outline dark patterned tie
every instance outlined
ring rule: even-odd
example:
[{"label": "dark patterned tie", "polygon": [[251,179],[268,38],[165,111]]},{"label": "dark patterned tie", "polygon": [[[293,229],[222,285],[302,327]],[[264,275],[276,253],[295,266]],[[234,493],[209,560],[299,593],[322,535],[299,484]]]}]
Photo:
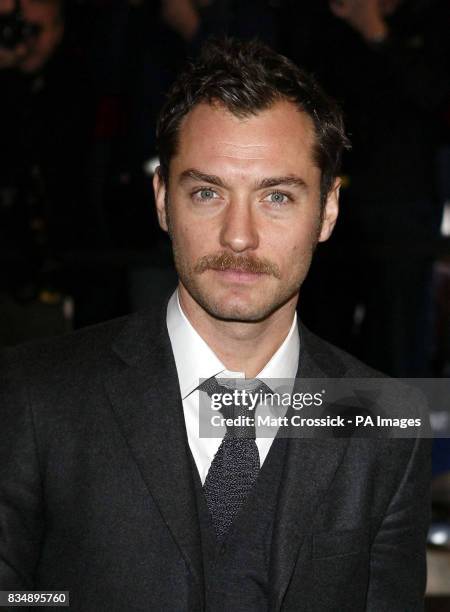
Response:
[{"label": "dark patterned tie", "polygon": [[[240,508],[254,485],[260,471],[260,458],[255,439],[255,424],[248,426],[239,426],[227,427],[227,431],[212,462],[205,481],[203,489],[216,533],[219,542],[223,542]],[[200,390],[206,391],[208,395],[230,393],[230,389],[218,383],[214,376],[198,386]],[[244,406],[238,405],[222,406],[221,411],[224,417],[254,416],[254,411],[250,411]],[[271,393],[270,389],[262,382],[258,387],[252,390],[247,389],[247,393]]]}]

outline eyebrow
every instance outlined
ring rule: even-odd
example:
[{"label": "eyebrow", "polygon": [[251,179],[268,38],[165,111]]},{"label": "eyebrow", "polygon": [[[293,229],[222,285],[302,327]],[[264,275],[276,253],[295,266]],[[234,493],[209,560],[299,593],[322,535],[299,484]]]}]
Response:
[{"label": "eyebrow", "polygon": [[[256,189],[262,189],[284,185],[298,187],[305,189],[307,185],[303,179],[294,175],[286,175],[288,176],[270,177],[262,179],[256,183]],[[219,187],[226,188],[225,182],[218,176],[204,173],[195,169],[187,169],[180,174],[180,182],[184,182],[189,179],[214,185]]]},{"label": "eyebrow", "polygon": [[308,186],[303,179],[299,177],[292,175],[276,177],[271,177],[263,179],[258,183],[258,189],[273,187],[280,185],[294,186],[295,187],[305,188]]},{"label": "eyebrow", "polygon": [[215,185],[224,188],[225,184],[220,177],[213,175],[206,174],[197,170],[193,169],[187,169],[181,173],[180,178],[180,182],[184,182],[189,179],[190,179]]}]

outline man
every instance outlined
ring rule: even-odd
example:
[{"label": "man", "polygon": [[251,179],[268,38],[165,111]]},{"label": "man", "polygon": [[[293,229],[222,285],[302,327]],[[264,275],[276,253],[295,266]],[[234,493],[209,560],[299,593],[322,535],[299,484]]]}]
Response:
[{"label": "man", "polygon": [[[63,112],[66,120],[70,112],[69,100],[76,96],[65,75],[70,72],[70,79],[75,79],[65,57],[63,73],[60,46],[64,31],[64,25],[61,0],[0,0],[0,86],[3,92],[0,102],[0,128],[3,143],[0,161],[0,231],[2,250],[32,251],[34,244],[42,245],[47,241],[49,209],[54,214],[55,203],[47,200],[58,200],[59,209],[63,199],[60,187],[58,197],[53,193],[63,172],[67,183],[68,174],[58,161],[63,157],[65,165],[70,165],[70,154],[66,149],[75,148],[76,142],[66,126],[64,138],[60,139],[64,125],[60,118]],[[17,36],[9,40],[8,32],[15,32]],[[77,99],[77,112],[80,113],[80,103]],[[61,140],[66,141],[66,147],[62,147]],[[78,125],[78,135],[82,128]]]},{"label": "man", "polygon": [[295,319],[298,294],[316,244],[329,237],[337,218],[340,152],[346,143],[340,114],[309,76],[261,44],[225,42],[208,44],[198,61],[179,77],[162,112],[157,130],[161,164],[155,179],[157,213],[162,228],[170,233],[179,280],[178,291],[164,305],[47,343],[16,348],[3,356],[2,377],[0,588],[69,590],[73,610],[232,610],[409,611],[422,609],[425,574],[424,543],[428,517],[429,447],[418,440],[313,439],[236,437],[200,438],[198,398],[220,385],[220,378],[342,378],[374,375],[365,366],[307,332]]}]

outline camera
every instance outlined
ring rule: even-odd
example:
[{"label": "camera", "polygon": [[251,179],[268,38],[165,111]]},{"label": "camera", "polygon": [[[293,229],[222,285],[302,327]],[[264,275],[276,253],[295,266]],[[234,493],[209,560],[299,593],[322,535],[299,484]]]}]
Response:
[{"label": "camera", "polygon": [[19,45],[38,35],[40,29],[39,25],[28,22],[23,18],[20,6],[20,0],[16,0],[14,10],[6,14],[0,15],[0,48],[9,49],[13,49]]}]

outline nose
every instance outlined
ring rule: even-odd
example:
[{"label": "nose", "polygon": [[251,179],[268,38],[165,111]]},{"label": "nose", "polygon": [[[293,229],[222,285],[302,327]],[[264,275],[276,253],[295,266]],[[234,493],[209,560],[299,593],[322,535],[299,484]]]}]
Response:
[{"label": "nose", "polygon": [[220,243],[222,247],[228,248],[234,252],[239,253],[256,249],[259,244],[259,238],[253,212],[251,207],[251,203],[244,198],[233,198],[229,203],[224,213],[223,221],[220,234]]}]

